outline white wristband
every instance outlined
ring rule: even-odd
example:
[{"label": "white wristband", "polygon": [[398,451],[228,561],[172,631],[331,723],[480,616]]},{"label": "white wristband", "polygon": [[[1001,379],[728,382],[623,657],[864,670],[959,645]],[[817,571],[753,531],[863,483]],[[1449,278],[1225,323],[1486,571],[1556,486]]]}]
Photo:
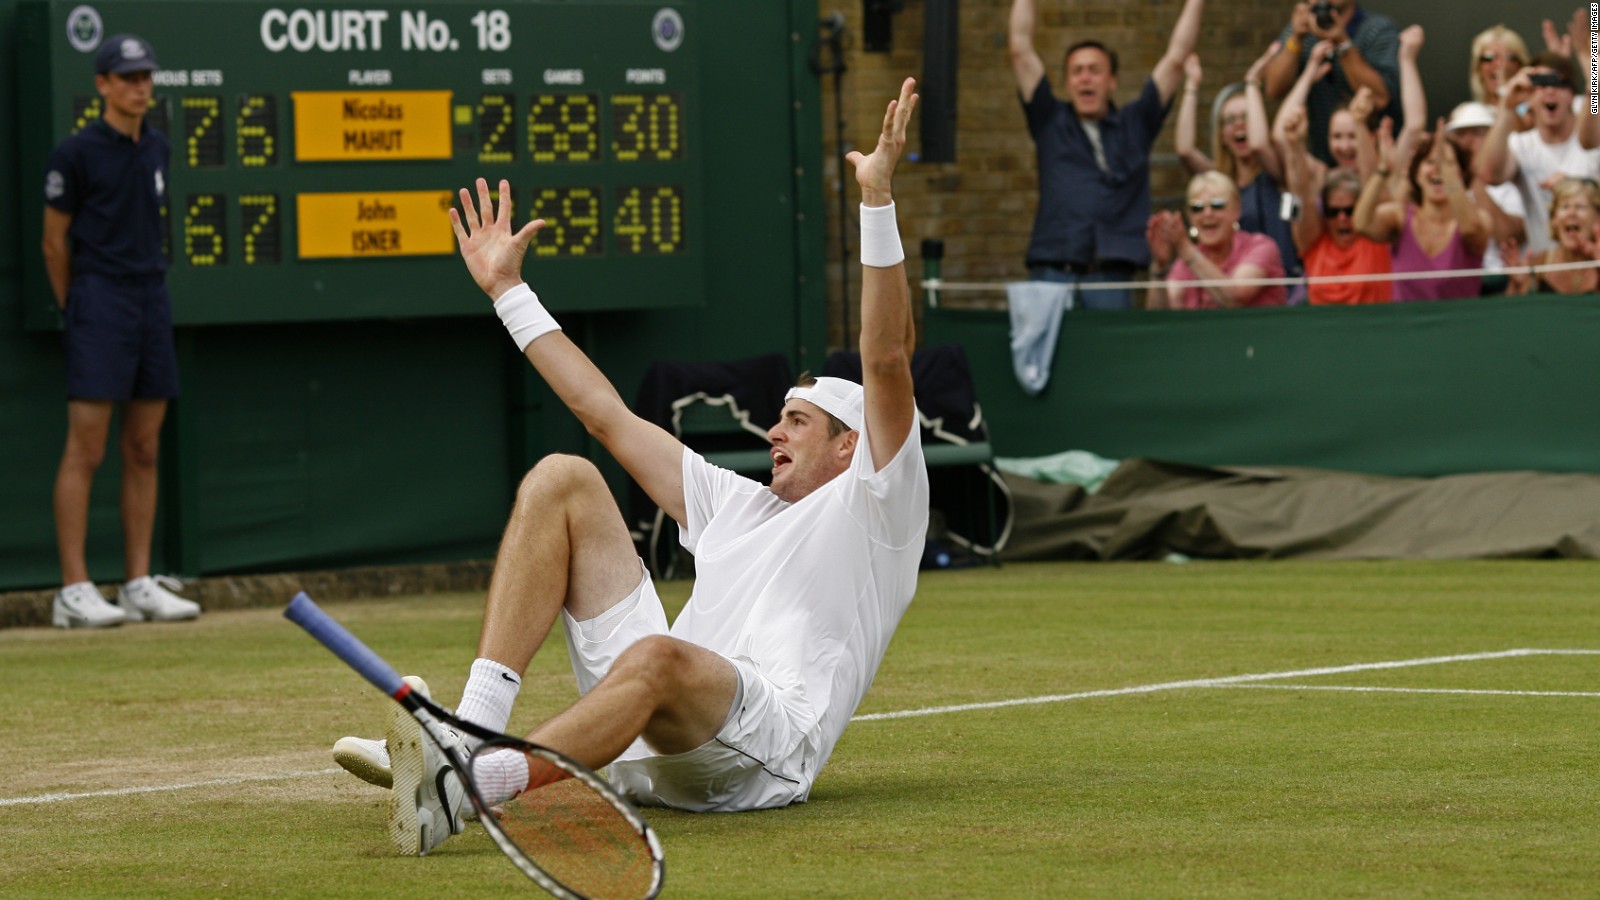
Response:
[{"label": "white wristband", "polygon": [[895,206],[891,201],[890,205],[879,207],[869,207],[862,203],[860,209],[861,243],[860,253],[862,265],[871,267],[886,268],[902,263],[905,257],[896,221]]},{"label": "white wristband", "polygon": [[528,344],[540,336],[561,329],[553,317],[543,306],[535,293],[523,282],[507,291],[494,302],[494,308],[520,351],[525,351]]}]

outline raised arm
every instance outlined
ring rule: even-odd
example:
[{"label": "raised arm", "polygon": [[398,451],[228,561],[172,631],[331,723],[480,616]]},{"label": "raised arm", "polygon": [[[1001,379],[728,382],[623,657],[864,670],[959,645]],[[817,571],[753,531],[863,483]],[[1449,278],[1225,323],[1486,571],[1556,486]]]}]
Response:
[{"label": "raised arm", "polygon": [[1281,185],[1285,178],[1284,165],[1271,138],[1269,121],[1266,107],[1263,74],[1270,63],[1278,54],[1280,44],[1275,41],[1269,47],[1265,54],[1256,61],[1247,72],[1245,80],[1247,105],[1247,132],[1250,151],[1262,167],[1276,183]]},{"label": "raised arm", "polygon": [[1285,96],[1301,73],[1300,56],[1304,43],[1310,40],[1313,17],[1307,2],[1299,2],[1294,7],[1286,41],[1264,69],[1265,90],[1269,99],[1277,100]]},{"label": "raised arm", "polygon": [[1314,46],[1307,64],[1282,99],[1274,123],[1274,130],[1281,134],[1282,124],[1294,109],[1305,112],[1307,99],[1312,85],[1318,80],[1326,76],[1331,69],[1331,64],[1325,60],[1325,53],[1333,46],[1327,42],[1321,42]]},{"label": "raised arm", "polygon": [[1506,83],[1506,89],[1496,109],[1496,118],[1480,147],[1475,165],[1481,180],[1488,184],[1500,184],[1514,177],[1517,172],[1516,160],[1509,147],[1509,138],[1515,127],[1517,106],[1528,98],[1532,91],[1529,68],[1523,68]]},{"label": "raised arm", "polygon": [[863,371],[864,408],[874,468],[881,469],[892,461],[910,434],[916,415],[910,364],[913,351],[910,296],[893,206],[892,175],[905,145],[907,126],[918,100],[913,78],[906,78],[898,98],[888,104],[876,147],[870,155],[851,150],[845,159],[853,165],[862,200],[862,273],[860,349]]},{"label": "raised arm", "polygon": [[1181,84],[1184,61],[1193,52],[1199,37],[1201,15],[1203,10],[1203,0],[1186,0],[1170,37],[1166,53],[1157,63],[1152,72],[1151,78],[1155,82],[1163,108],[1169,102]]},{"label": "raised arm", "polygon": [[1282,129],[1285,171],[1288,190],[1298,198],[1301,212],[1292,224],[1292,235],[1297,249],[1303,257],[1323,234],[1324,222],[1319,202],[1321,185],[1310,164],[1311,160],[1307,146],[1307,123],[1304,109],[1292,114]]},{"label": "raised arm", "polygon": [[1188,174],[1192,175],[1211,170],[1214,164],[1196,145],[1198,96],[1202,75],[1202,68],[1198,55],[1191,54],[1186,58],[1184,67],[1185,83],[1177,113],[1174,135],[1176,153]]},{"label": "raised arm", "polygon": [[1409,160],[1420,139],[1428,119],[1427,100],[1417,64],[1417,59],[1424,42],[1424,31],[1420,25],[1412,25],[1400,33],[1397,55],[1403,119],[1396,140],[1396,155]]},{"label": "raised arm", "polygon": [[682,475],[683,445],[666,430],[633,414],[609,380],[563,332],[521,278],[521,268],[526,250],[544,220],[535,220],[513,232],[510,181],[499,182],[499,206],[495,208],[486,179],[476,179],[477,203],[467,188],[460,191],[461,209],[448,212],[463,260],[477,285],[495,302],[496,311],[525,355],[566,406],[668,515],[682,525],[686,520]]},{"label": "raised arm", "polygon": [[1045,66],[1034,45],[1037,13],[1035,0],[1013,0],[1008,23],[1008,41],[1009,53],[1020,96],[1024,102],[1031,100],[1037,88],[1045,75]]},{"label": "raised arm", "polygon": [[1375,172],[1364,184],[1353,215],[1353,225],[1358,232],[1372,240],[1382,243],[1393,242],[1403,222],[1405,202],[1380,202],[1379,198],[1384,188],[1384,177]]},{"label": "raised arm", "polygon": [[1471,254],[1480,255],[1486,250],[1490,236],[1490,215],[1474,203],[1467,189],[1454,146],[1446,138],[1445,121],[1442,117],[1437,120],[1432,155],[1445,189],[1448,202],[1458,227],[1458,232],[1464,246]]}]

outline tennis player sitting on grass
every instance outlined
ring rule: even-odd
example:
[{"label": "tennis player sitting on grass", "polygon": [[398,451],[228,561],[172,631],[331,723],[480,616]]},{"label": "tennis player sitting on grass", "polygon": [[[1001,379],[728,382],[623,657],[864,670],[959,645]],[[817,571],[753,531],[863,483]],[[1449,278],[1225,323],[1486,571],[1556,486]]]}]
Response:
[{"label": "tennis player sitting on grass", "polygon": [[[561,619],[581,698],[528,736],[606,774],[620,793],[639,804],[734,812],[803,802],[875,675],[897,623],[913,597],[928,518],[928,482],[916,420],[910,367],[915,335],[890,183],[918,97],[909,78],[887,109],[875,152],[848,154],[862,193],[862,385],[827,377],[790,390],[771,440],[772,487],[713,466],[658,426],[634,415],[602,373],[563,333],[520,276],[523,256],[542,220],[512,231],[509,183],[501,181],[497,210],[483,178],[450,214],[464,260],[523,352],[566,405],[680,527],[681,543],[696,555],[697,580],[687,606],[670,626],[612,495],[595,466],[581,458],[553,454],[537,464],[520,485],[491,579],[478,651],[457,713],[464,719],[504,732],[525,669],[556,619]],[[334,746],[335,760],[366,781],[392,787],[388,828],[403,854],[424,854],[461,828],[462,796],[459,784],[412,717],[397,705],[385,742],[345,737]],[[481,757],[473,771],[492,804],[516,795],[528,784],[526,757],[514,751]]]}]

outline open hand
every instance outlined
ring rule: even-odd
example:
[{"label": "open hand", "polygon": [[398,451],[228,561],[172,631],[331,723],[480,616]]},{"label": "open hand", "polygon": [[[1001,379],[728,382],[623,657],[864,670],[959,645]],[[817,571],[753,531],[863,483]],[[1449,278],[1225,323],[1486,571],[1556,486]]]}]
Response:
[{"label": "open hand", "polygon": [[511,229],[512,211],[511,188],[508,179],[499,181],[499,207],[495,210],[486,180],[480,177],[476,180],[477,204],[467,188],[459,191],[461,210],[451,207],[449,215],[461,255],[477,285],[494,300],[522,281],[521,266],[525,253],[535,234],[546,222],[542,219],[533,220],[514,233]]},{"label": "open hand", "polygon": [[868,206],[884,206],[891,201],[892,175],[905,146],[907,126],[919,97],[914,91],[916,84],[914,78],[907,77],[903,82],[899,98],[888,103],[876,149],[870,154],[864,155],[858,151],[850,151],[844,158],[854,166],[856,178],[862,192],[862,201]]}]

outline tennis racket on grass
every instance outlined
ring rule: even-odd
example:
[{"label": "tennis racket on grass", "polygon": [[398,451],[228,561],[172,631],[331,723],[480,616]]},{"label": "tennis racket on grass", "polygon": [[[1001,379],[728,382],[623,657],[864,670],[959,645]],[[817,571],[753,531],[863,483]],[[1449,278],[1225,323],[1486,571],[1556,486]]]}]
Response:
[{"label": "tennis racket on grass", "polygon": [[[637,810],[592,770],[558,752],[464,721],[409,688],[394,668],[324,612],[303,591],[293,598],[284,614],[379,689],[409,711],[458,772],[465,791],[488,835],[521,872],[555,896],[565,898],[655,898],[664,880],[664,861],[658,838]],[[472,777],[474,762],[486,754],[505,750],[524,753],[529,768],[529,787],[519,795],[491,809]],[[441,736],[445,725],[483,740],[470,759],[462,759],[459,747]]]}]

